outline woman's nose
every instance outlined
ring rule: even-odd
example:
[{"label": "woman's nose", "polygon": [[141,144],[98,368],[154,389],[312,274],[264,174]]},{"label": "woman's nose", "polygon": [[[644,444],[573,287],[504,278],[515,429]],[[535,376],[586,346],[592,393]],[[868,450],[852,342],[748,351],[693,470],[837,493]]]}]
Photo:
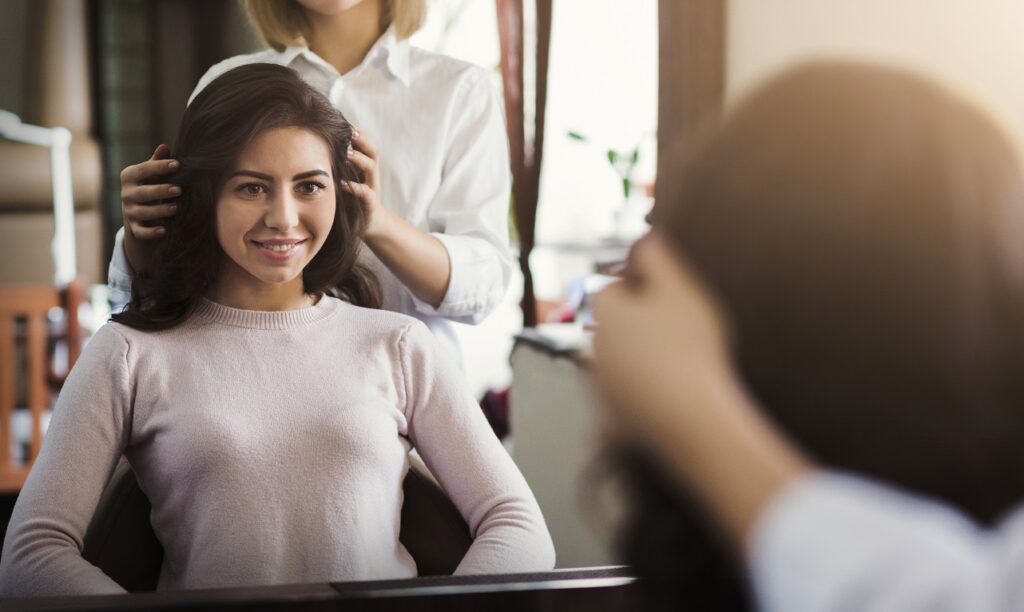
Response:
[{"label": "woman's nose", "polygon": [[298,204],[295,198],[291,193],[287,192],[273,195],[270,199],[269,197],[264,219],[265,224],[270,228],[284,231],[292,228],[298,225]]}]

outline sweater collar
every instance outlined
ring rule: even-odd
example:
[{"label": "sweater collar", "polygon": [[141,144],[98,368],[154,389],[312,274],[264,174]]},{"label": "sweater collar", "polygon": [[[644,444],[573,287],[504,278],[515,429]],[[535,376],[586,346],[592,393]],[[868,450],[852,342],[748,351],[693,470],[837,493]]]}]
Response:
[{"label": "sweater collar", "polygon": [[343,302],[336,298],[324,296],[315,305],[295,310],[277,311],[260,311],[234,308],[217,303],[205,298],[201,298],[194,312],[194,316],[210,321],[226,325],[253,329],[284,330],[305,326],[325,319],[343,307]]}]

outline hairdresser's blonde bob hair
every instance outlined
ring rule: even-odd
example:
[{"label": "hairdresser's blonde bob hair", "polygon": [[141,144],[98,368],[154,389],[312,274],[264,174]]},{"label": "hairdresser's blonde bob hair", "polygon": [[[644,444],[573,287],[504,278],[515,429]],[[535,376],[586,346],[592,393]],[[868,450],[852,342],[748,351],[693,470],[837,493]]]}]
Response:
[{"label": "hairdresser's blonde bob hair", "polygon": [[[302,7],[297,0],[243,0],[244,7],[251,22],[265,42],[276,51],[281,51],[290,46],[308,46],[307,38],[310,30]],[[398,39],[407,39],[422,27],[426,14],[426,0],[380,0],[381,10],[381,22],[384,27],[393,25]]]}]

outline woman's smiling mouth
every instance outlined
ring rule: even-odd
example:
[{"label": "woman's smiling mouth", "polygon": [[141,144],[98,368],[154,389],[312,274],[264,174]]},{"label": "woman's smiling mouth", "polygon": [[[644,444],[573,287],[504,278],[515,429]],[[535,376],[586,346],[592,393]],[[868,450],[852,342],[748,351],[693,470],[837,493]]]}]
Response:
[{"label": "woman's smiling mouth", "polygon": [[253,240],[250,241],[259,248],[260,253],[273,262],[282,262],[286,261],[292,257],[299,247],[307,241],[306,239],[272,239],[263,241]]}]

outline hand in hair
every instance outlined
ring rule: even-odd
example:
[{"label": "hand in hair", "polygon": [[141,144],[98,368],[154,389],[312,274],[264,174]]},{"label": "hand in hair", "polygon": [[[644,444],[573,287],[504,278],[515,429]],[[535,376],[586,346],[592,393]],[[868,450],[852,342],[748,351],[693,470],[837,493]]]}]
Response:
[{"label": "hand in hair", "polygon": [[447,249],[438,238],[419,229],[395,213],[382,206],[379,193],[379,179],[378,148],[369,138],[358,130],[354,130],[348,158],[364,177],[364,182],[342,181],[341,187],[358,198],[362,203],[367,221],[363,239],[366,244],[387,268],[418,298],[435,308],[439,307],[446,294],[451,276],[451,264]]},{"label": "hand in hair", "polygon": [[383,223],[379,190],[379,175],[378,150],[376,145],[362,132],[354,129],[352,139],[352,146],[348,152],[348,158],[356,168],[360,170],[364,178],[363,184],[350,181],[342,182],[342,188],[356,196],[363,204],[367,217],[366,237],[370,238],[380,233],[381,226]]},{"label": "hand in hair", "polygon": [[138,272],[145,258],[143,242],[158,238],[164,234],[164,227],[157,222],[176,213],[176,204],[167,200],[177,197],[182,192],[177,185],[155,182],[161,180],[166,175],[174,172],[178,167],[178,161],[168,159],[171,150],[162,143],[156,149],[149,160],[124,168],[120,174],[121,186],[122,213],[124,221],[124,249],[129,262],[134,270]]}]

